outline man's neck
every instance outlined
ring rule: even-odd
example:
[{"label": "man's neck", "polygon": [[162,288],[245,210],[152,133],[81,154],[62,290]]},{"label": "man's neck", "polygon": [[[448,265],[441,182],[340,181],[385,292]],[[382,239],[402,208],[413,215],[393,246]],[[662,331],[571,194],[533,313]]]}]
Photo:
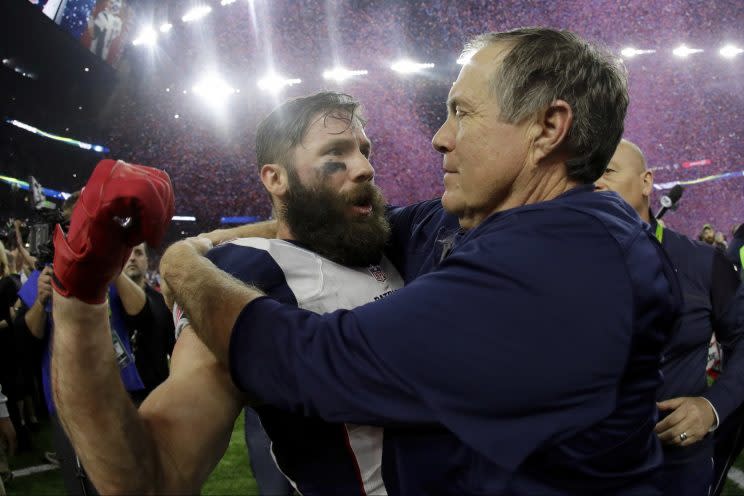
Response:
[{"label": "man's neck", "polygon": [[642,209],[638,212],[642,220],[648,224],[651,224],[651,218],[650,207],[647,202]]},{"label": "man's neck", "polygon": [[294,240],[295,238],[288,224],[281,218],[277,218],[277,227],[276,238],[280,239],[289,240]]},{"label": "man's neck", "polygon": [[475,227],[485,220],[491,214],[519,207],[551,200],[581,184],[568,178],[565,173],[565,164],[554,164],[547,167],[539,167],[532,175],[522,174],[516,178],[512,186],[512,191],[490,212],[475,214],[471,216],[465,215],[460,218],[460,226],[464,229],[470,229]]}]

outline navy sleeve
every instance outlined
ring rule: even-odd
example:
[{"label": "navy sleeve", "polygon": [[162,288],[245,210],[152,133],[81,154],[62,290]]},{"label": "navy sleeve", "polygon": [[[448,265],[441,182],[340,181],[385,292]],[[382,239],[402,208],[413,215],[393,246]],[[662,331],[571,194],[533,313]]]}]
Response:
[{"label": "navy sleeve", "polygon": [[297,305],[296,299],[288,285],[283,271],[267,251],[252,247],[228,243],[214,248],[207,253],[206,257],[222,270],[245,283],[255,286],[269,296],[283,303]]},{"label": "navy sleeve", "polygon": [[[234,325],[230,347],[231,369],[239,387],[280,408],[337,422],[382,425],[441,423],[467,443],[506,466],[515,466],[542,444],[574,433],[605,418],[616,408],[618,385],[628,359],[633,326],[633,289],[618,246],[605,232],[565,230],[559,219],[553,218],[538,242],[533,228],[520,226],[467,241],[450,255],[436,271],[421,277],[389,297],[354,309],[319,315],[260,298],[247,305]],[[534,252],[524,253],[524,246],[535,246]]]},{"label": "navy sleeve", "polygon": [[740,284],[739,277],[733,266],[720,251],[716,250],[713,258],[711,294],[713,327],[716,338],[723,348],[723,372],[713,385],[704,395],[715,407],[722,423],[744,400],[744,285]]}]

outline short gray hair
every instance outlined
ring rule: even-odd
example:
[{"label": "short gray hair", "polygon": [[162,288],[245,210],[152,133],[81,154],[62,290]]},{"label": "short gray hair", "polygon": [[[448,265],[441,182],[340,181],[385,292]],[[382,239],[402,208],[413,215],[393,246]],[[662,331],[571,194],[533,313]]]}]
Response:
[{"label": "short gray hair", "polygon": [[542,28],[525,28],[506,32],[493,32],[480,35],[466,44],[464,53],[473,52],[492,44],[505,44],[510,48],[493,78],[492,89],[501,109],[500,118],[509,123],[519,123],[545,109],[557,98],[566,101],[573,110],[573,121],[565,144],[574,155],[566,162],[568,177],[583,183],[592,183],[603,174],[623,135],[625,117],[629,101],[626,70],[618,59],[590,44],[571,32]]}]

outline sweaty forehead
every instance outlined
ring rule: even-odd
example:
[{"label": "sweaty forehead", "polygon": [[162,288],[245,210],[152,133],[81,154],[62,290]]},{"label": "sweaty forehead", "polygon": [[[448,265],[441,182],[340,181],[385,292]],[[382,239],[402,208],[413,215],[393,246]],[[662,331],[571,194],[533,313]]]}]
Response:
[{"label": "sweaty forehead", "polygon": [[356,118],[352,121],[349,113],[332,113],[327,115],[321,114],[315,116],[304,137],[302,143],[305,148],[312,148],[321,144],[327,141],[341,139],[353,139],[359,142],[368,143],[369,141],[360,122]]}]

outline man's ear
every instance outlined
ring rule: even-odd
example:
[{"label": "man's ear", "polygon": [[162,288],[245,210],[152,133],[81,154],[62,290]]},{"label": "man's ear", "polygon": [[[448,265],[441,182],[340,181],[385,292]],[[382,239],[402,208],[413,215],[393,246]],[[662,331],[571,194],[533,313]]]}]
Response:
[{"label": "man's ear", "polygon": [[288,189],[288,177],[286,169],[282,165],[276,164],[265,164],[261,167],[260,174],[261,180],[264,186],[271,195],[280,197],[285,195]]},{"label": "man's ear", "polygon": [[645,170],[641,175],[642,187],[642,193],[645,198],[649,198],[651,194],[653,187],[653,172],[649,170]]},{"label": "man's ear", "polygon": [[573,112],[571,107],[565,100],[554,100],[546,110],[540,113],[531,129],[530,128],[534,162],[538,163],[547,157],[553,155],[559,152],[566,140],[573,121]]}]

